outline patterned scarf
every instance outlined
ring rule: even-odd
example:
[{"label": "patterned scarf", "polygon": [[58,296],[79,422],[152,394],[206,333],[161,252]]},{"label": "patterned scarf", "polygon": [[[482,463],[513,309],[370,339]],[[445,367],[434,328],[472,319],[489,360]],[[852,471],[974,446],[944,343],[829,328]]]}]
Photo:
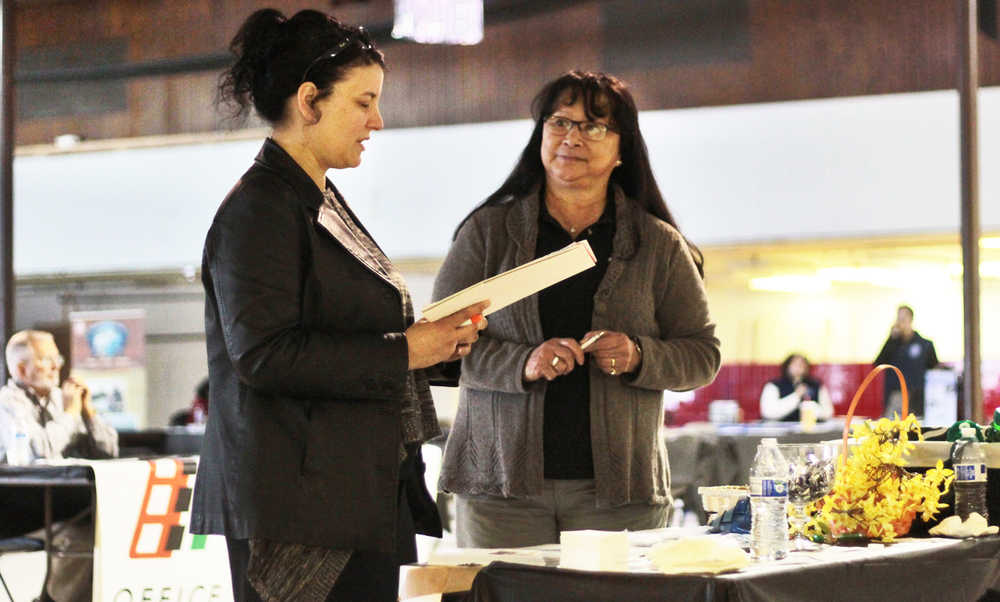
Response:
[{"label": "patterned scarf", "polygon": [[[248,568],[248,580],[265,602],[324,602],[350,559],[352,551],[270,541],[256,538],[250,541],[251,558]],[[441,434],[426,374],[422,369],[407,372],[406,393],[402,400],[400,462],[406,458],[405,444],[422,442]],[[414,318],[411,298],[401,274],[375,243],[351,217],[343,201],[335,191],[329,188],[324,191],[324,203],[328,208],[332,208],[381,274],[396,288],[402,298],[405,324],[413,324]]]}]

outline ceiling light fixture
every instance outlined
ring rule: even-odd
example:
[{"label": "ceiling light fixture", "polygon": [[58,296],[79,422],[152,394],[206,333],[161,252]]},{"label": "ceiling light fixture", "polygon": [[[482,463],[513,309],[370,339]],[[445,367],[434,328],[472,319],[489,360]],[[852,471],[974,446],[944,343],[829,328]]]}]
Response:
[{"label": "ceiling light fixture", "polygon": [[470,45],[478,44],[483,38],[483,0],[394,0],[394,24],[391,37],[399,39],[405,38],[426,44],[447,44]]}]

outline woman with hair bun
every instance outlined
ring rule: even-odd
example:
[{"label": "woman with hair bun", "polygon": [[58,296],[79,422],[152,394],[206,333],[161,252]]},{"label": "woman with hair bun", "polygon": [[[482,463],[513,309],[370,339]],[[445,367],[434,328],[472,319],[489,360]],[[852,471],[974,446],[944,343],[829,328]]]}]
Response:
[{"label": "woman with hair bun", "polygon": [[416,560],[414,532],[440,536],[440,519],[424,484],[420,444],[440,433],[424,369],[465,356],[487,322],[461,326],[486,306],[480,303],[435,322],[415,321],[404,281],[325,174],[328,170],[358,167],[368,137],[384,125],[379,110],[385,65],[383,57],[362,28],[347,26],[321,13],[305,9],[290,18],[266,8],[250,15],[230,44],[236,60],[220,81],[221,98],[234,102],[239,116],[252,109],[273,127],[254,162],[221,203],[206,239],[202,261],[210,387],[209,415],[194,496],[191,532],[226,535],[236,601],[397,600],[398,564]]}]

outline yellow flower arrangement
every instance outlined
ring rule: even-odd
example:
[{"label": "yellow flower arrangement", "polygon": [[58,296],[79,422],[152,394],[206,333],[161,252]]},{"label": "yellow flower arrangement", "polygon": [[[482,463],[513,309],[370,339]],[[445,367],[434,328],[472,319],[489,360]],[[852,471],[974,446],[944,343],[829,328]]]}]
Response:
[{"label": "yellow flower arrangement", "polygon": [[912,473],[904,468],[904,457],[915,447],[910,438],[922,440],[918,421],[913,414],[904,419],[867,421],[854,427],[851,433],[856,442],[846,460],[839,460],[833,487],[829,494],[807,507],[807,513],[813,517],[805,526],[806,533],[814,538],[835,539],[850,534],[888,542],[908,532],[913,518],[920,512],[924,521],[929,520],[946,505],[938,502],[954,478],[953,471],[944,468],[941,460],[924,474]]}]

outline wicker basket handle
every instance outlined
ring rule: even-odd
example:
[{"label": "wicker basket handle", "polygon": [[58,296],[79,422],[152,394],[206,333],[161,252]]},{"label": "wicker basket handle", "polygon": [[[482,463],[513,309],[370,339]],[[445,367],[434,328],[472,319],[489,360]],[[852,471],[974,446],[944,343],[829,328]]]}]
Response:
[{"label": "wicker basket handle", "polygon": [[901,389],[902,407],[901,419],[905,419],[908,414],[908,391],[905,379],[902,373],[897,367],[887,364],[882,364],[875,367],[864,379],[857,390],[852,400],[848,410],[843,432],[842,445],[841,461],[846,463],[848,448],[848,437],[851,424],[857,404],[867,387],[875,378],[881,372],[891,369],[895,372],[899,380]]}]

